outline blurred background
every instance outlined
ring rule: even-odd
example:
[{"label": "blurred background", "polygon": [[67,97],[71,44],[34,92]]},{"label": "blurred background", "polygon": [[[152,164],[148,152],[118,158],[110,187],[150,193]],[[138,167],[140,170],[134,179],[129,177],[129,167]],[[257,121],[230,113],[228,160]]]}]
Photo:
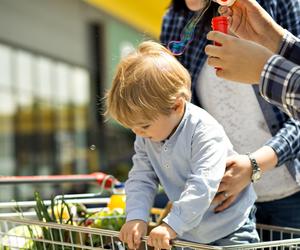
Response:
[{"label": "blurred background", "polygon": [[[98,172],[112,174],[124,182],[131,165],[134,137],[131,132],[122,128],[112,121],[105,122],[101,113],[103,108],[101,100],[106,89],[110,86],[115,67],[121,57],[132,51],[139,42],[146,39],[158,40],[162,18],[171,0],[10,0],[0,0],[0,176],[80,174]],[[84,183],[72,184],[24,184],[0,186],[0,201],[21,200],[32,200],[34,190],[39,190],[44,197],[49,198],[52,194],[87,192],[94,192],[98,187],[90,187]]]}]

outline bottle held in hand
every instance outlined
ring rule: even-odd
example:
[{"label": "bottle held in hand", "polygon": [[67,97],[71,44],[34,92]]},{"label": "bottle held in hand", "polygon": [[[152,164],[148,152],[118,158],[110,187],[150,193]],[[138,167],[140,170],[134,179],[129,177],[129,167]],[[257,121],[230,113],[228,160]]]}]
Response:
[{"label": "bottle held in hand", "polygon": [[[212,19],[211,26],[214,31],[219,31],[223,33],[228,34],[228,21],[227,17],[223,16],[217,16],[219,17],[215,17]],[[216,44],[215,45],[220,46],[222,45],[218,43],[214,43]]]},{"label": "bottle held in hand", "polygon": [[[211,26],[214,31],[219,31],[226,34],[228,33],[228,21],[227,17],[223,16],[217,16],[219,17],[215,17],[212,19]],[[214,41],[214,45],[218,46],[222,46],[222,44],[215,42]],[[215,67],[216,70],[220,69],[222,68]]]}]

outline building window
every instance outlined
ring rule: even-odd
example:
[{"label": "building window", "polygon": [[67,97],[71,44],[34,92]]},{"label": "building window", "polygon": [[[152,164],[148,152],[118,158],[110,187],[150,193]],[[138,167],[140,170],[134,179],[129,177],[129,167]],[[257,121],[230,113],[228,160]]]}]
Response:
[{"label": "building window", "polygon": [[[90,79],[88,71],[84,68],[15,48],[0,43],[0,166],[0,175],[34,175],[57,174],[77,174],[90,172],[89,166],[97,164],[93,159],[93,164],[90,164],[90,149],[88,141],[88,124],[90,120]],[[12,199],[21,200],[32,199],[33,193],[37,186],[25,184],[16,186],[5,186],[0,198],[1,202]],[[39,186],[38,189],[49,197],[57,187],[49,184]],[[66,193],[75,185],[64,185],[62,189],[55,190],[58,193]]]}]

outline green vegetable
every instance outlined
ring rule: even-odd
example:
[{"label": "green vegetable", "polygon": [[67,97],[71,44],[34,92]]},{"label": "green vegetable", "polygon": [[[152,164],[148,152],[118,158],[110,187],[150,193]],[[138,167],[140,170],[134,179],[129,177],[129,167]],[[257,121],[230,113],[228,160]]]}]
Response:
[{"label": "green vegetable", "polygon": [[9,230],[2,240],[2,243],[5,248],[3,249],[33,249],[34,243],[33,238],[42,238],[43,236],[43,231],[41,227],[31,225],[33,226],[18,226],[13,228]]},{"label": "green vegetable", "polygon": [[124,210],[120,209],[115,209],[111,210],[107,208],[105,208],[100,211],[95,213],[88,217],[88,221],[92,221],[89,226],[96,228],[107,229],[112,230],[119,231],[125,222],[125,215]]}]

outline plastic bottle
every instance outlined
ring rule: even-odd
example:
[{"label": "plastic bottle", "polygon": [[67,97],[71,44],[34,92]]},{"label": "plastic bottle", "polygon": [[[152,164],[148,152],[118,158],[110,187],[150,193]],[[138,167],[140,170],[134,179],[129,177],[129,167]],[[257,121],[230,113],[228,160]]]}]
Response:
[{"label": "plastic bottle", "polygon": [[120,208],[124,210],[126,205],[125,187],[123,183],[117,183],[119,184],[115,184],[113,188],[113,195],[111,195],[110,200],[108,204],[108,208],[112,210],[116,208]]},{"label": "plastic bottle", "polygon": [[[227,34],[228,32],[228,21],[227,17],[223,16],[220,16],[212,18],[212,20],[211,25],[213,30],[215,31],[219,31]],[[220,46],[222,45],[218,43],[214,43],[216,44],[215,45]]]},{"label": "plastic bottle", "polygon": [[[227,34],[228,32],[228,21],[227,17],[223,16],[213,17],[212,20],[211,25],[213,30],[215,31],[219,31]],[[214,42],[214,45],[219,46],[223,46],[220,43]],[[215,69],[220,69],[222,68],[215,67]]]},{"label": "plastic bottle", "polygon": [[225,33],[228,33],[228,21],[227,17],[223,16],[219,16],[212,18],[212,23],[211,21],[212,29],[218,31]]}]

